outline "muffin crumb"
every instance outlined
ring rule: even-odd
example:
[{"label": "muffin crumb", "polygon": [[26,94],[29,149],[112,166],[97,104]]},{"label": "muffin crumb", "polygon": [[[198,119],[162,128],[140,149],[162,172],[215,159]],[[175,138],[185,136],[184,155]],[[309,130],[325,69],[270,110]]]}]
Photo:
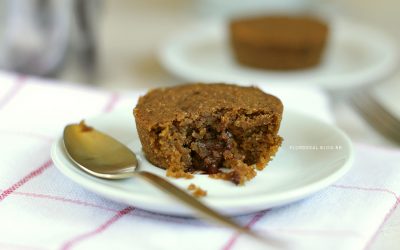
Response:
[{"label": "muffin crumb", "polygon": [[204,190],[192,183],[186,188],[190,191],[191,191],[192,195],[196,197],[197,198],[203,197],[207,195],[207,191]]}]

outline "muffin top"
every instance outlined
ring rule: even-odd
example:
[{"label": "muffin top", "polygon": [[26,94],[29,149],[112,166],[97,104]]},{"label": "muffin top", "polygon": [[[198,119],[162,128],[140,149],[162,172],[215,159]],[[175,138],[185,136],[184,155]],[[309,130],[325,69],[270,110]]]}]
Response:
[{"label": "muffin top", "polygon": [[278,16],[261,16],[245,18],[233,20],[230,24],[231,33],[242,42],[257,43],[262,44],[266,42],[271,43],[276,42],[276,44],[288,43],[301,44],[317,44],[325,42],[328,31],[328,27],[326,23],[316,17],[308,16]]},{"label": "muffin top", "polygon": [[275,96],[265,93],[258,88],[254,87],[245,87],[234,85],[220,83],[212,84],[207,84],[195,83],[166,88],[158,88],[150,91],[139,99],[138,103],[134,111],[136,119],[139,119],[147,124],[149,129],[156,124],[170,122],[174,120],[179,121],[185,118],[190,117],[194,119],[199,116],[211,113],[220,110],[244,110],[248,114],[252,114],[258,112],[267,113],[281,114],[283,110],[283,106],[280,100]]}]

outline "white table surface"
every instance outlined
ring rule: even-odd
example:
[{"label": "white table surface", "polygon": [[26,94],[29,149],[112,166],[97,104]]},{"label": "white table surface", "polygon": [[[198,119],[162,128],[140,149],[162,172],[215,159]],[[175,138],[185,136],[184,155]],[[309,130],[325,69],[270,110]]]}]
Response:
[{"label": "white table surface", "polygon": [[[181,82],[163,69],[157,61],[157,50],[165,39],[172,34],[208,16],[208,14],[201,11],[198,5],[191,1],[178,0],[170,1],[155,0],[143,1],[134,1],[107,1],[100,17],[101,22],[99,36],[100,54],[99,73],[96,79],[88,79],[76,63],[76,55],[70,54],[65,69],[60,78],[72,82],[87,82],[91,80],[93,84],[106,88],[123,92],[135,89],[143,89],[169,85]],[[393,0],[387,0],[371,3],[358,0],[350,1],[337,1],[338,10],[343,13],[382,27],[390,32],[392,36],[400,42],[400,37],[397,25],[400,23],[400,17],[395,10],[399,10],[400,4]],[[337,123],[354,141],[374,144],[386,147],[391,147],[395,146],[381,137],[366,124],[359,117],[348,105],[339,99],[332,107]],[[397,209],[382,229],[371,249],[379,249],[398,250],[400,245],[400,209]],[[379,85],[372,88],[375,94],[381,98],[400,118],[400,72],[379,83]]]}]

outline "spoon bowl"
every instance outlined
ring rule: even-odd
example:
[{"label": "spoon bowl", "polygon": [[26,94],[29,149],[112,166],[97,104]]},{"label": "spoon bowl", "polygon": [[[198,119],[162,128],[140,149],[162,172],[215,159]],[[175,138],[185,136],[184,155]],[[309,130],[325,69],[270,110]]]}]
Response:
[{"label": "spoon bowl", "polygon": [[130,149],[113,138],[88,126],[83,122],[76,124],[72,124],[65,127],[63,137],[66,150],[71,160],[83,170],[88,173],[97,177],[108,179],[122,179],[132,177],[138,164],[136,156]]}]

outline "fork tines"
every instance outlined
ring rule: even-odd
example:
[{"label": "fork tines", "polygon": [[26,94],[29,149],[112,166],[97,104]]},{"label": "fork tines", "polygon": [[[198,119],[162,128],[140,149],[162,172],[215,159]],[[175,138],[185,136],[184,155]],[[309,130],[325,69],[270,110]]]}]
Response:
[{"label": "fork tines", "polygon": [[398,118],[390,112],[368,92],[362,91],[352,96],[351,103],[366,121],[374,128],[384,136],[388,139],[396,143],[400,144],[400,119]]}]

